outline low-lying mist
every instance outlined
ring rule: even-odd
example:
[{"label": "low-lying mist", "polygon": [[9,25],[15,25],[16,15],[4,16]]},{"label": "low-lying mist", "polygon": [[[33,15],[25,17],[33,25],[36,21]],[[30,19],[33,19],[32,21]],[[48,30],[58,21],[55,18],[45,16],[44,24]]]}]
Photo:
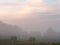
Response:
[{"label": "low-lying mist", "polygon": [[21,28],[15,25],[13,25],[7,24],[1,21],[0,22],[0,38],[3,39],[9,39],[13,36],[15,36],[19,39],[29,39],[30,37],[34,37],[34,38],[42,40],[40,39],[52,40],[50,39],[56,40],[60,40],[60,32],[57,32],[51,27],[45,30],[47,31],[42,35],[40,31],[39,29],[39,31],[37,30],[33,31],[35,30],[29,32],[27,31],[22,30]]}]

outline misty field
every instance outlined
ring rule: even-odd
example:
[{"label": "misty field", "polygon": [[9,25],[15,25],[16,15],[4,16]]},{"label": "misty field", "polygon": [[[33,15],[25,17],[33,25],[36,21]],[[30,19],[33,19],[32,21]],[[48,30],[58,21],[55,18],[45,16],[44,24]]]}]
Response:
[{"label": "misty field", "polygon": [[60,45],[60,42],[52,42],[40,41],[24,41],[12,40],[0,40],[0,45]]}]

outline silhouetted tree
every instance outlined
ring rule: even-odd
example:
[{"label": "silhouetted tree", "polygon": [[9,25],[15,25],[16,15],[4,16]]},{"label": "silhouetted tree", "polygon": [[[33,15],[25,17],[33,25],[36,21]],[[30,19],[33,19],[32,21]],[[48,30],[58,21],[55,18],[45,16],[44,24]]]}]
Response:
[{"label": "silhouetted tree", "polygon": [[29,41],[35,41],[37,39],[35,37],[31,37],[30,36]]},{"label": "silhouetted tree", "polygon": [[12,36],[11,39],[12,40],[17,40],[17,37],[16,36]]}]

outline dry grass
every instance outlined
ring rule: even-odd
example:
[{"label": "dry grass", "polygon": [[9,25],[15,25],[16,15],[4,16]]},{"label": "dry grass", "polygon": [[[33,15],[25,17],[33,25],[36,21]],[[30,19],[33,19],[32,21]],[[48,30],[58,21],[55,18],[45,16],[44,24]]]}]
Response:
[{"label": "dry grass", "polygon": [[30,41],[23,41],[11,40],[0,40],[0,45],[60,45],[60,42],[42,42],[34,41],[36,42]]}]

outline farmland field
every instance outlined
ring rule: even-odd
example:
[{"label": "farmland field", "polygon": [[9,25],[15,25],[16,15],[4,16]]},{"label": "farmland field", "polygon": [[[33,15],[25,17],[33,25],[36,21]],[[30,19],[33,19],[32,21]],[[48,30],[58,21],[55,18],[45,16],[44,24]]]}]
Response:
[{"label": "farmland field", "polygon": [[31,41],[25,41],[13,40],[0,40],[0,45],[60,45],[60,42],[51,42],[39,41],[33,41],[35,42]]}]

